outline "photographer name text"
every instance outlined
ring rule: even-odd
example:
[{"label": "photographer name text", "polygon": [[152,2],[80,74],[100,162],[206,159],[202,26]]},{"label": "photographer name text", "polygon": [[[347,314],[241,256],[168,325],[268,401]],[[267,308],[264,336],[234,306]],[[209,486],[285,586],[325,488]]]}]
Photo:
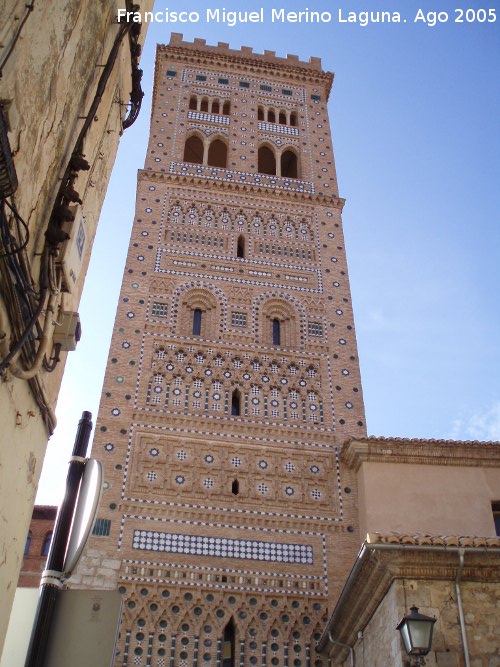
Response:
[{"label": "photographer name text", "polygon": [[321,24],[336,23],[342,25],[357,25],[363,27],[380,24],[418,24],[429,27],[450,23],[462,24],[495,23],[497,19],[495,8],[457,8],[446,11],[433,11],[418,9],[411,17],[397,11],[353,11],[339,8],[333,12],[311,10],[307,8],[301,11],[290,11],[281,7],[269,8],[262,7],[253,11],[237,10],[228,10],[224,8],[208,8],[203,12],[183,10],[179,11],[166,9],[154,12],[130,12],[123,9],[118,9],[118,20],[139,23],[164,23],[168,24],[203,23],[201,22],[223,24],[229,27],[233,27],[243,24],[263,24],[267,22],[285,24]]}]

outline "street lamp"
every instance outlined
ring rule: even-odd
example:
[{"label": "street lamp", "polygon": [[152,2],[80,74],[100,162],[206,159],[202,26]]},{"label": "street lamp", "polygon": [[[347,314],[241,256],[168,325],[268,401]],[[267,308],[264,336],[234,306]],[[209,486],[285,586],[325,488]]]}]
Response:
[{"label": "street lamp", "polygon": [[401,637],[406,651],[409,656],[415,657],[415,665],[417,666],[426,664],[424,658],[431,650],[433,627],[437,619],[418,613],[418,607],[414,606],[410,609],[411,613],[403,617],[396,629],[400,631]]}]

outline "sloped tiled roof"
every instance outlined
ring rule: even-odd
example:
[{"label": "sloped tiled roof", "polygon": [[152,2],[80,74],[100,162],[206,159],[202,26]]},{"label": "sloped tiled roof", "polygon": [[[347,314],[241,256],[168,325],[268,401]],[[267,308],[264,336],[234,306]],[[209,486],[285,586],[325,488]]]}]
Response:
[{"label": "sloped tiled roof", "polygon": [[392,532],[390,533],[368,533],[366,542],[371,545],[376,544],[422,546],[473,548],[500,548],[500,537],[466,536],[440,535],[435,535],[419,533],[413,534],[405,534]]}]

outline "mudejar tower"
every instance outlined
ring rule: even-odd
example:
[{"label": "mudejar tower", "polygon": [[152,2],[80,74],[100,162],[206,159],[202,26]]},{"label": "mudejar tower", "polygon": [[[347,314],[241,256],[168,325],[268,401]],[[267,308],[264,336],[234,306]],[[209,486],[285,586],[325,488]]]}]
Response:
[{"label": "mudejar tower", "polygon": [[315,644],[361,542],[357,526],[357,491],[353,472],[344,467],[338,453],[345,439],[365,436],[365,421],[341,219],[343,202],[338,193],[327,107],[333,74],[322,71],[320,60],[252,54],[252,49],[231,50],[226,43],[208,47],[202,39],[188,44],[175,34],[168,46],[158,46],[150,138],[145,167],[139,174],[136,211],[92,451],[104,464],[106,482],[100,514],[75,583],[95,587],[119,587],[125,598],[117,665],[164,667],[234,667],[238,666],[309,667],[316,664]]}]

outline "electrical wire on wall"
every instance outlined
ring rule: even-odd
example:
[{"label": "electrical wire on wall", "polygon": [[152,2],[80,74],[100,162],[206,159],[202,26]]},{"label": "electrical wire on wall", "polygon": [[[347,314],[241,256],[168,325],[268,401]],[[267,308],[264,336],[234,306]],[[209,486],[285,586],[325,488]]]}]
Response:
[{"label": "electrical wire on wall", "polygon": [[0,79],[2,76],[3,70],[10,57],[19,38],[21,32],[30,14],[34,8],[35,0],[31,0],[28,2],[24,2],[25,10],[23,16],[18,22],[17,28],[6,46],[0,58]]},{"label": "electrical wire on wall", "polygon": [[[42,367],[48,372],[52,372],[58,364],[60,347],[53,346],[52,335],[58,321],[61,295],[61,279],[56,264],[62,243],[69,239],[68,224],[75,220],[70,205],[82,202],[74,186],[79,173],[91,168],[84,155],[85,139],[99,107],[118,56],[122,41],[128,33],[131,58],[131,71],[132,87],[128,112],[122,123],[123,129],[129,128],[139,115],[143,94],[141,87],[142,71],[137,67],[141,49],[139,42],[141,24],[131,21],[119,21],[117,34],[99,79],[93,101],[84,115],[85,121],[72,150],[59,187],[45,233],[45,245],[41,256],[39,274],[36,281],[32,276],[30,262],[26,251],[30,240],[29,227],[17,210],[14,194],[18,186],[7,136],[5,120],[0,108],[0,279],[4,287],[4,301],[0,308],[0,378],[8,369],[11,374],[20,379],[28,379],[50,434],[55,426],[55,417],[44,396],[43,390],[37,375]],[[10,42],[8,51],[2,55],[0,62],[3,67],[12,53],[20,32],[34,6],[33,2],[26,4],[26,13]],[[139,5],[126,0],[127,17],[139,11]]]}]

